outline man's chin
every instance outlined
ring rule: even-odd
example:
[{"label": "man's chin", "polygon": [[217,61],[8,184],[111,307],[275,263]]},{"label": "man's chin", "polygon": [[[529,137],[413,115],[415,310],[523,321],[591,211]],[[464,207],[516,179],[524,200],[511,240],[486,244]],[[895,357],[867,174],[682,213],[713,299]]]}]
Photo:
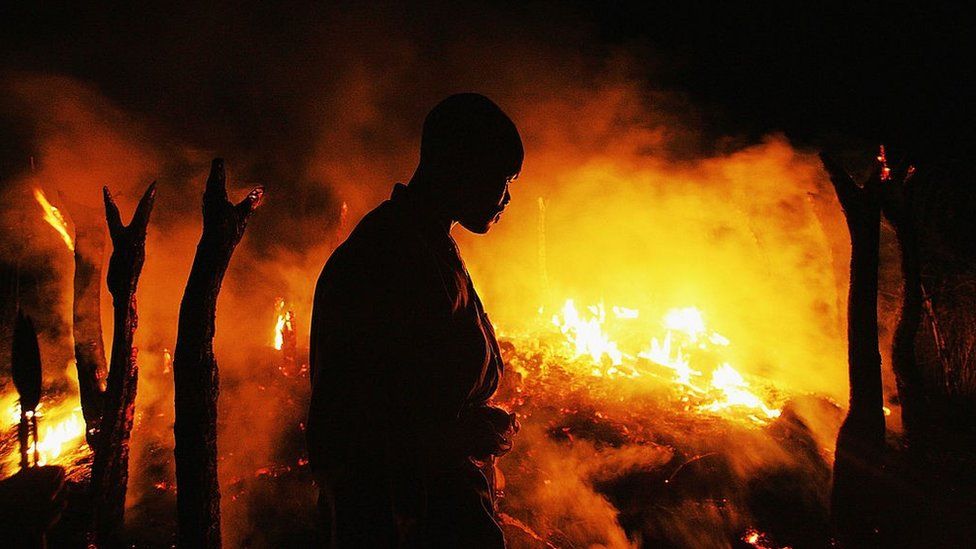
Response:
[{"label": "man's chin", "polygon": [[473,222],[460,220],[459,224],[467,230],[476,234],[486,234],[491,228],[496,219],[493,218],[486,221]]}]

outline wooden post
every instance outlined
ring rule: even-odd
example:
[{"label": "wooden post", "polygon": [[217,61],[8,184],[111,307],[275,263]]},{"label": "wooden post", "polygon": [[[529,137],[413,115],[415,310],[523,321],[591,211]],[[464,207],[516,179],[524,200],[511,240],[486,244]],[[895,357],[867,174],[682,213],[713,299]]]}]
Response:
[{"label": "wooden post", "polygon": [[178,545],[182,547],[212,548],[220,547],[220,497],[217,473],[217,404],[219,389],[218,367],[213,350],[216,304],[222,281],[234,250],[242,237],[249,218],[263,197],[263,187],[254,188],[237,206],[228,201],[223,159],[214,159],[203,197],[203,231],[190,272],[180,309],[177,340],[173,364],[175,385],[175,452],[177,485]]},{"label": "wooden post", "polygon": [[94,531],[97,544],[105,546],[120,546],[128,473],[129,440],[133,422],[138,373],[136,361],[137,349],[133,347],[133,338],[138,323],[135,294],[145,257],[146,232],[155,197],[155,182],[149,187],[140,201],[129,226],[123,226],[119,211],[107,187],[103,191],[108,227],[113,246],[107,277],[108,288],[113,298],[114,320],[114,334],[106,389],[102,398],[103,412],[96,438],[91,486],[94,506]]}]

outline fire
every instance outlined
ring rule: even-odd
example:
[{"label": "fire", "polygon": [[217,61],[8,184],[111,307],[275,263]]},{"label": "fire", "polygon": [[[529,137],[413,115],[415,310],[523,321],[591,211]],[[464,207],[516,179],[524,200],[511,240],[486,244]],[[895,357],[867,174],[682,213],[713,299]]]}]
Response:
[{"label": "fire", "polygon": [[770,408],[756,395],[749,390],[749,384],[740,373],[727,363],[723,363],[720,367],[715,370],[712,375],[711,386],[722,393],[723,398],[703,407],[709,411],[718,412],[736,407],[741,407],[761,412],[768,420],[780,416],[780,410]]},{"label": "fire", "polygon": [[642,339],[649,343],[636,353],[626,353],[608,331],[611,321],[615,328],[620,327],[623,336],[634,336],[635,327],[629,324],[640,316],[639,310],[616,306],[610,308],[612,315],[608,315],[603,304],[587,307],[582,314],[571,298],[565,302],[560,314],[553,315],[552,322],[565,338],[574,359],[588,359],[589,375],[623,378],[662,377],[658,372],[663,368],[667,380],[688,400],[696,403],[697,412],[733,416],[743,414],[751,421],[762,424],[779,416],[781,412],[755,393],[745,377],[723,358],[723,350],[732,344],[727,338],[707,328],[703,313],[696,307],[673,308],[667,311],[662,320],[663,333]]},{"label": "fire", "polygon": [[[73,406],[68,402],[46,409],[45,403],[41,403],[36,410],[39,426],[39,441],[36,448],[39,457],[37,465],[70,465],[79,452],[88,448],[85,442],[85,423],[80,406]],[[2,460],[3,469],[10,471],[18,466],[20,457],[18,448],[11,448]],[[20,420],[20,405],[15,403],[8,408],[7,420],[8,430],[16,427]],[[27,451],[29,455],[34,455],[35,445],[32,441]]]},{"label": "fire", "polygon": [[[771,543],[768,539],[767,535],[754,529],[748,529],[741,539],[746,544],[757,549],[776,549],[779,547]],[[783,549],[792,549],[788,546],[780,548]]]},{"label": "fire", "polygon": [[[562,310],[562,320],[558,315],[554,315],[552,320],[554,325],[558,327],[575,349],[575,356],[588,355],[592,358],[593,362],[599,364],[606,358],[615,366],[622,365],[623,354],[616,345],[603,331],[602,326],[606,320],[605,310],[602,304],[588,308],[592,316],[588,319],[584,320],[576,309],[573,299],[568,299]],[[593,371],[599,372],[598,368]]]},{"label": "fire", "polygon": [[693,341],[697,340],[699,336],[705,332],[705,325],[700,311],[695,306],[669,310],[664,319],[665,326],[670,330],[680,331],[688,335]]},{"label": "fire", "polygon": [[39,465],[43,465],[56,462],[62,452],[75,447],[77,442],[81,441],[85,431],[85,427],[80,407],[73,409],[71,414],[60,422],[53,425],[43,427],[43,431],[39,438],[38,449],[40,457]]},{"label": "fire", "polygon": [[279,297],[275,302],[275,308],[276,318],[273,336],[273,345],[276,350],[282,350],[284,343],[284,331],[292,329],[292,312],[286,308],[286,303],[284,299]]},{"label": "fire", "polygon": [[173,362],[172,354],[168,348],[164,348],[162,352],[162,359],[163,373],[168,374],[172,372],[172,368]]},{"label": "fire", "polygon": [[34,192],[35,198],[42,208],[44,212],[44,220],[57,231],[65,243],[69,250],[74,251],[74,246],[73,239],[69,233],[67,223],[60,211],[48,201],[45,195],[41,189],[35,187]]}]

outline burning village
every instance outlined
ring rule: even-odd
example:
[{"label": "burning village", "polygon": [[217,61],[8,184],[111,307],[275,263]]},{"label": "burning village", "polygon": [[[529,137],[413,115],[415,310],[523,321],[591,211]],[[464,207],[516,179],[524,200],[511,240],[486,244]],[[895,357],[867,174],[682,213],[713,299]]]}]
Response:
[{"label": "burning village", "polygon": [[45,5],[4,7],[0,98],[0,545],[14,547],[263,547],[756,548],[965,547],[976,535],[976,265],[970,112],[960,107],[972,88],[971,61],[960,58],[971,38],[948,10],[920,6],[881,12],[849,6],[841,16],[795,9],[591,4],[346,6],[299,2],[280,6],[143,6],[119,11]]}]

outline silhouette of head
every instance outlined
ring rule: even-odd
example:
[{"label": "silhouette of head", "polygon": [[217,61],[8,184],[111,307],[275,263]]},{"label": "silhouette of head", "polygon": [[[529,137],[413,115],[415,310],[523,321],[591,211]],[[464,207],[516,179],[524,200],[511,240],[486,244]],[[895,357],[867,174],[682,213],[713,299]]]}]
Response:
[{"label": "silhouette of head", "polygon": [[434,107],[424,121],[419,165],[412,183],[430,187],[445,212],[467,229],[483,235],[496,222],[511,199],[508,186],[521,170],[524,153],[521,138],[513,122],[497,105],[483,95],[472,93],[451,95]]}]

